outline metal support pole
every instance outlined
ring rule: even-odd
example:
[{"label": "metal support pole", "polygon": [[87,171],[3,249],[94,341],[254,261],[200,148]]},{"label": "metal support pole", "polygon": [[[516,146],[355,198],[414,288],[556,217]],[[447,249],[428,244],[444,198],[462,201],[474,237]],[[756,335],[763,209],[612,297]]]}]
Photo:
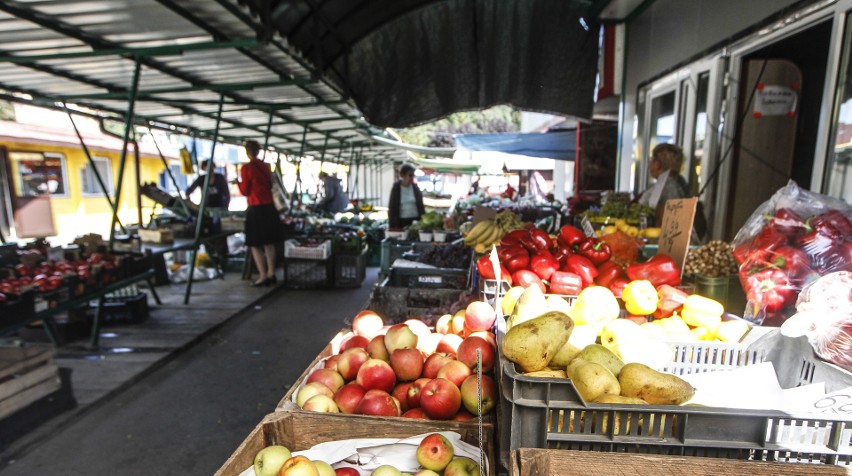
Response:
[{"label": "metal support pole", "polygon": [[[114,208],[110,194],[93,160],[93,158],[82,136],[70,111],[63,102],[62,106],[69,118],[83,150],[92,169],[95,177],[111,209]],[[120,220],[117,220],[118,225],[122,230],[122,232],[127,232]]]},{"label": "metal support pole", "polygon": [[141,178],[141,173],[140,154],[138,141],[133,140],[134,151],[135,167],[136,195],[138,228],[143,228],[142,207]]},{"label": "metal support pole", "polygon": [[125,129],[123,139],[123,144],[119,168],[118,178],[113,207],[113,214],[111,222],[108,248],[112,251],[115,237],[115,227],[118,220],[118,210],[120,206],[121,191],[123,183],[123,178],[127,155],[127,146],[133,126],[133,120],[136,97],[138,89],[140,73],[140,59],[137,55],[135,58],[135,65],[131,88],[128,99],[128,109],[125,122]]},{"label": "metal support pole", "polygon": [[[329,136],[327,133],[325,137],[324,143],[321,150],[321,157],[319,167],[319,173],[321,173],[323,168],[326,150],[328,144]],[[314,211],[318,203],[319,193],[319,184],[318,182],[313,207]]]},{"label": "metal support pole", "polygon": [[165,168],[166,173],[177,191],[178,198],[187,216],[190,215],[190,210],[183,196],[183,192],[180,188],[170,168],[168,163],[157,142],[150,127],[148,129],[161,160]]},{"label": "metal support pole", "polygon": [[[201,240],[200,239],[203,226],[203,220],[206,210],[206,201],[208,194],[211,176],[215,174],[215,167],[210,163],[205,177],[202,196],[196,221],[196,226],[193,246],[191,254],[191,261],[189,264],[189,272],[184,300],[184,304],[188,304],[192,286],[196,259]],[[210,160],[212,161],[215,151],[224,101],[224,95],[220,93],[215,132],[213,136],[213,141],[210,154]]]},{"label": "metal support pole", "polygon": [[300,171],[301,159],[304,153],[306,141],[306,136],[308,127],[307,125],[303,127],[303,131],[301,143],[299,153],[296,164],[296,180],[294,186],[294,193],[291,199],[291,204],[290,209],[293,209],[295,205],[295,201],[297,196],[301,199],[302,190],[301,185],[301,175]]}]

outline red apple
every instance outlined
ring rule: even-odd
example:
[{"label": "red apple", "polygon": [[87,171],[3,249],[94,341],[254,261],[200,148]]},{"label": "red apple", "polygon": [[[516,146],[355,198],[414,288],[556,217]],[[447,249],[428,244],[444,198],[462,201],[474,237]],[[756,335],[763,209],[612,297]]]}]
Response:
[{"label": "red apple", "polygon": [[390,392],[396,384],[396,376],[393,369],[387,362],[377,359],[369,359],[359,368],[356,378],[356,382],[368,390],[377,389],[383,390],[386,392]]},{"label": "red apple", "polygon": [[451,320],[450,333],[460,336],[462,336],[464,331],[465,311],[461,310],[456,313]]},{"label": "red apple", "polygon": [[415,348],[408,349],[398,349],[393,352],[390,357],[390,364],[398,380],[403,381],[412,381],[420,377],[423,369],[424,361],[421,351]]},{"label": "red apple", "polygon": [[453,316],[450,314],[445,314],[440,316],[435,325],[435,332],[441,334],[446,334],[450,333],[451,329],[451,324]]},{"label": "red apple", "polygon": [[356,378],[358,372],[363,363],[370,359],[368,352],[364,349],[357,347],[356,348],[345,350],[339,357],[337,365],[337,369],[346,382],[350,381]]},{"label": "red apple", "polygon": [[628,315],[624,319],[630,320],[640,325],[648,322],[648,320],[647,316]]},{"label": "red apple", "polygon": [[351,382],[340,388],[334,395],[333,399],[342,413],[353,414],[364,395],[366,394],[367,390],[360,385],[354,382]]},{"label": "red apple", "polygon": [[478,331],[471,334],[470,336],[474,336],[482,338],[488,342],[496,351],[497,345],[496,337],[493,332],[487,331]]},{"label": "red apple", "polygon": [[406,325],[420,338],[421,336],[432,333],[429,326],[421,320],[416,318],[410,318],[403,322]]},{"label": "red apple", "polygon": [[407,408],[420,408],[420,399],[422,388],[432,379],[428,378],[420,378],[412,382],[409,388],[407,398]]},{"label": "red apple", "polygon": [[400,416],[407,418],[424,419],[428,419],[428,416],[422,408],[412,408],[407,411]]},{"label": "red apple", "polygon": [[311,460],[304,456],[294,456],[285,461],[279,472],[279,476],[319,476],[319,471]]},{"label": "red apple", "polygon": [[456,354],[458,347],[463,340],[463,339],[460,335],[452,334],[448,334],[443,336],[441,340],[436,347],[436,351],[440,352]]},{"label": "red apple", "polygon": [[360,476],[360,472],[356,469],[352,467],[342,467],[334,469],[337,476]]},{"label": "red apple", "polygon": [[306,380],[307,383],[316,382],[322,383],[335,392],[345,384],[344,379],[337,371],[324,368],[316,369],[310,374]]},{"label": "red apple", "polygon": [[421,407],[431,419],[444,420],[451,419],[458,411],[461,407],[461,396],[460,391],[457,386],[448,380],[440,378],[436,378],[427,383],[423,388],[421,395]]},{"label": "red apple", "polygon": [[443,337],[443,334],[437,333],[431,333],[422,336],[418,336],[418,341],[417,348],[427,356],[433,354],[437,349],[438,344]]},{"label": "red apple", "polygon": [[408,402],[408,393],[414,382],[403,382],[396,385],[391,393],[392,397],[396,399],[399,404],[400,410],[403,413],[410,409]]},{"label": "red apple", "polygon": [[358,335],[371,339],[376,336],[384,325],[383,318],[373,311],[368,310],[364,310],[360,312],[353,318],[352,325],[353,332]]},{"label": "red apple", "polygon": [[356,408],[356,414],[380,416],[399,416],[398,407],[390,394],[382,390],[374,389],[366,392]]},{"label": "red apple", "polygon": [[370,358],[378,359],[386,361],[390,361],[389,354],[385,346],[384,341],[384,336],[378,335],[371,340],[366,349],[370,356]]},{"label": "red apple", "polygon": [[439,369],[437,376],[437,378],[441,378],[449,380],[455,385],[459,387],[466,378],[472,374],[470,367],[466,364],[457,360],[455,360],[448,363]]},{"label": "red apple", "polygon": [[456,360],[454,354],[442,352],[437,352],[432,354],[426,359],[422,373],[423,377],[431,379],[436,378],[439,370],[446,364],[451,361]]},{"label": "red apple", "polygon": [[458,413],[452,418],[452,420],[457,421],[469,421],[476,417],[464,409],[460,409]]},{"label": "red apple", "polygon": [[451,462],[454,456],[454,448],[451,442],[445,437],[438,433],[431,433],[422,439],[416,451],[416,458],[418,462],[423,468],[437,472],[443,471],[446,466]]},{"label": "red apple", "polygon": [[[478,396],[477,375],[471,375],[465,379],[460,387],[463,405],[465,409],[475,415],[478,413]],[[489,375],[482,375],[481,403],[482,415],[486,414],[492,411],[496,405],[498,396],[495,382]]]},{"label": "red apple", "polygon": [[443,472],[443,476],[478,476],[480,473],[479,465],[471,459],[466,457],[455,457],[447,466]]},{"label": "red apple", "polygon": [[462,341],[457,350],[457,359],[466,364],[476,372],[477,355],[477,351],[480,351],[482,370],[483,374],[493,369],[496,357],[496,353],[489,343],[477,336],[470,336]]},{"label": "red apple", "polygon": [[341,354],[337,354],[325,359],[325,360],[323,364],[325,368],[337,371],[337,365],[340,355]]},{"label": "red apple", "polygon": [[361,348],[366,349],[370,341],[367,337],[362,336],[358,335],[352,335],[343,340],[340,349],[340,353],[351,348],[355,348],[357,347]]},{"label": "red apple", "polygon": [[496,318],[496,314],[493,307],[482,301],[474,301],[467,306],[465,313],[464,327],[473,332],[490,330],[494,324]]},{"label": "red apple", "polygon": [[418,337],[407,325],[401,323],[390,327],[384,337],[385,346],[389,354],[392,354],[394,350],[405,348],[416,348]]}]

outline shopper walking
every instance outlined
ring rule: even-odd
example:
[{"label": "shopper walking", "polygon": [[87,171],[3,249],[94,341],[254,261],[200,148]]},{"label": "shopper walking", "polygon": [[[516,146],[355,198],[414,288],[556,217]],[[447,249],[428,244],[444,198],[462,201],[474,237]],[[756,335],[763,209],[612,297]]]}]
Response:
[{"label": "shopper walking", "polygon": [[396,229],[400,229],[411,224],[425,213],[422,194],[419,188],[414,181],[415,166],[408,164],[403,164],[399,169],[399,180],[395,182],[392,188],[388,208],[389,228]]},{"label": "shopper walking", "polygon": [[275,244],[283,239],[283,230],[278,212],[274,207],[272,193],[273,176],[270,167],[259,159],[260,146],[257,141],[250,140],[245,142],[245,149],[250,161],[239,170],[241,179],[238,183],[240,192],[247,197],[248,207],[246,212],[245,233],[245,240],[259,273],[258,280],[253,282],[251,286],[270,286],[278,281],[275,274],[276,262]]},{"label": "shopper walking", "polygon": [[649,166],[649,173],[656,182],[643,192],[639,199],[639,203],[655,208],[655,219],[657,227],[661,225],[666,201],[673,199],[687,198],[691,195],[686,181],[680,174],[684,159],[683,149],[674,144],[659,144],[653,149]]}]

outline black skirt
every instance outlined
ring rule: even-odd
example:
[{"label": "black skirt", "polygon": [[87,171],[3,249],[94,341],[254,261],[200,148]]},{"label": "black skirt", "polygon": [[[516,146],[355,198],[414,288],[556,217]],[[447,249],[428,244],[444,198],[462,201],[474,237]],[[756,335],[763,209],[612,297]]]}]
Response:
[{"label": "black skirt", "polygon": [[249,206],[246,211],[245,230],[245,242],[247,246],[260,246],[277,243],[283,240],[283,225],[276,209],[271,203],[265,205]]}]

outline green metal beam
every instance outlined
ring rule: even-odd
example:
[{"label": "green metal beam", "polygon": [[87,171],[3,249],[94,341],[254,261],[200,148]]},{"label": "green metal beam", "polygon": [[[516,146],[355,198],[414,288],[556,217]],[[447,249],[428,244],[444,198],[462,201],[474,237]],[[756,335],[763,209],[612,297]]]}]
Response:
[{"label": "green metal beam", "polygon": [[202,42],[176,45],[169,45],[150,47],[140,47],[136,48],[130,47],[97,49],[90,51],[80,51],[34,55],[6,55],[0,56],[0,63],[9,63],[22,64],[53,60],[86,58],[108,56],[150,57],[159,56],[181,55],[185,52],[216,49],[231,49],[257,46],[261,43],[256,39],[240,39],[238,40]]},{"label": "green metal beam", "polygon": [[[210,84],[190,86],[152,89],[139,91],[142,96],[148,96],[156,94],[164,94],[181,93],[201,91],[211,91],[220,92],[241,91],[276,87],[315,84],[315,80],[305,79],[295,79],[291,80],[268,81],[254,82],[247,82],[223,84]],[[86,99],[91,100],[96,100],[121,99],[125,98],[127,93],[123,91],[116,92],[85,94],[67,95],[62,97],[66,100]]]},{"label": "green metal beam", "polygon": [[120,205],[121,192],[127,155],[127,147],[134,124],[133,119],[135,103],[135,98],[139,82],[141,65],[139,58],[136,58],[134,71],[131,88],[128,99],[128,109],[126,117],[122,151],[121,152],[117,185],[115,193],[115,198],[109,236],[108,249],[112,251],[115,237],[115,226],[118,219],[118,212]]}]

